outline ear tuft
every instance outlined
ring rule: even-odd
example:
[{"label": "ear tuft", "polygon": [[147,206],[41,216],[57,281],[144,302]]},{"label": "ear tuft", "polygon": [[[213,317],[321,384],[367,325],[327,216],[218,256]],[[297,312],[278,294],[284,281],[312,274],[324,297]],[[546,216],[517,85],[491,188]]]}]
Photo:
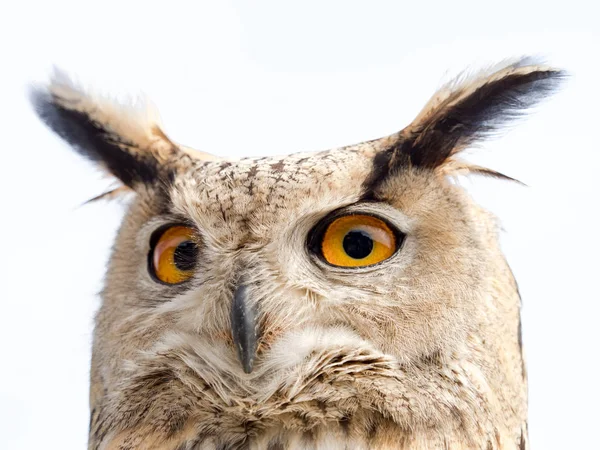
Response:
[{"label": "ear tuft", "polygon": [[[392,144],[375,157],[373,174],[366,183],[366,189],[371,190],[386,177],[407,166],[437,169],[451,162],[454,155],[499,131],[510,122],[526,113],[542,100],[554,93],[567,76],[565,72],[542,64],[535,64],[532,58],[523,58],[511,63],[505,63],[471,77],[461,77],[443,87],[432,97],[414,121],[391,139]],[[471,172],[496,176],[490,169],[477,168],[473,166]]]},{"label": "ear tuft", "polygon": [[532,65],[532,58],[523,58],[499,70],[497,65],[492,72],[486,71],[467,78],[460,77],[437,92],[411,125],[400,133],[404,141],[403,150],[408,154],[413,165],[434,168],[443,164],[451,156],[498,131],[513,120],[521,116],[555,91],[566,76],[564,72],[545,65]]},{"label": "ear tuft", "polygon": [[31,88],[30,98],[36,112],[43,122],[74,148],[79,153],[102,166],[128,186],[133,188],[138,183],[152,183],[168,175],[164,164],[179,150],[165,135],[158,124],[158,114],[149,102],[141,101],[129,106],[120,105],[102,97],[87,93],[73,82],[63,73],[56,70],[48,86]]}]

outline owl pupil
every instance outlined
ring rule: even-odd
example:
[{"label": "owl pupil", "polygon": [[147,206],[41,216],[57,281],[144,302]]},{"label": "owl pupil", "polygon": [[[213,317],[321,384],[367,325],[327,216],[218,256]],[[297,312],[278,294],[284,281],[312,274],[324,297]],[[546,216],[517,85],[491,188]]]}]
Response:
[{"label": "owl pupil", "polygon": [[360,231],[350,231],[344,236],[343,243],[343,247],[347,255],[355,259],[362,259],[368,256],[373,251],[373,240],[366,232]]},{"label": "owl pupil", "polygon": [[182,271],[189,271],[194,269],[197,259],[198,249],[195,243],[191,241],[185,241],[177,246],[174,252],[174,263],[177,268]]}]

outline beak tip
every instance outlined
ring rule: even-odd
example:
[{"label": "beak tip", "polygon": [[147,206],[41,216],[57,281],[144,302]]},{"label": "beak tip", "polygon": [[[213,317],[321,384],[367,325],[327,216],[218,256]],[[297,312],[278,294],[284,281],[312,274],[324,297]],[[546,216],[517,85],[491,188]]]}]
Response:
[{"label": "beak tip", "polygon": [[245,362],[243,365],[243,369],[246,374],[250,374],[252,372],[253,368],[253,361],[249,361],[251,362]]},{"label": "beak tip", "polygon": [[237,345],[237,354],[243,370],[246,374],[250,374],[253,370],[254,362],[255,356],[254,358],[254,353],[248,351],[241,345]]}]

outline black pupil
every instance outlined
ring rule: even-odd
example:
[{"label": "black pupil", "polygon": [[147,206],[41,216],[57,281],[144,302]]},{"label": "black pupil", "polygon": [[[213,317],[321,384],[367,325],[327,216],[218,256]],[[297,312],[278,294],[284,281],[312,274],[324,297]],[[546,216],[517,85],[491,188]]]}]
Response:
[{"label": "black pupil", "polygon": [[368,256],[372,251],[374,243],[369,234],[363,231],[350,231],[344,236],[343,247],[347,255],[355,259],[362,259]]},{"label": "black pupil", "polygon": [[184,241],[177,246],[174,252],[174,263],[177,268],[182,271],[189,271],[194,269],[197,259],[198,249],[195,243],[191,241]]}]

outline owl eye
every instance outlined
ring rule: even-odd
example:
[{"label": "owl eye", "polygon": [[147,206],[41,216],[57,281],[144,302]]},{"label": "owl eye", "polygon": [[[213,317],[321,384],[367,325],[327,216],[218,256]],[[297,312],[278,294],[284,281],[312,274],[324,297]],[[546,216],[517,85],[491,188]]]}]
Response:
[{"label": "owl eye", "polygon": [[178,284],[187,280],[192,277],[196,265],[198,254],[198,248],[195,240],[196,232],[192,228],[184,226],[172,226],[162,231],[158,238],[153,238],[151,244],[151,251],[149,257],[149,265],[150,273],[158,280],[167,284]]},{"label": "owl eye", "polygon": [[[393,231],[387,223],[378,218],[367,215],[352,214],[339,217],[332,221],[325,223],[324,231],[316,232],[312,239],[311,248],[328,263],[334,266],[345,267],[362,267],[376,264],[389,258],[395,253],[403,237],[402,233]],[[317,226],[317,230],[321,227]]]}]

